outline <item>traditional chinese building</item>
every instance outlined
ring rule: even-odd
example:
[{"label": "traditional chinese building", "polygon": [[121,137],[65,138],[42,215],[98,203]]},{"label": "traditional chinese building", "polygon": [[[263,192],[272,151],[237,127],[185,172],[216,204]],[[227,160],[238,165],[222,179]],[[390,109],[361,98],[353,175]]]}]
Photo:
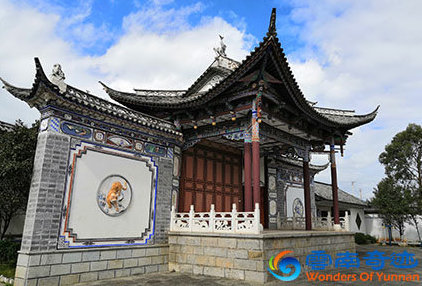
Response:
[{"label": "traditional chinese building", "polygon": [[[317,228],[313,176],[328,166],[309,165],[309,152],[330,153],[332,181],[331,188],[335,230],[340,228],[340,223],[335,155],[338,149],[342,153],[351,129],[373,121],[378,109],[366,115],[356,115],[354,111],[319,107],[305,99],[292,73],[276,33],[276,13],[274,8],[271,15],[268,31],[262,42],[240,63],[226,56],[224,42],[215,51],[217,56],[203,74],[186,90],[154,90],[136,89],[130,93],[116,90],[102,83],[109,96],[124,106],[115,104],[66,84],[60,65],[55,65],[51,77],[47,77],[40,63],[36,58],[36,76],[32,88],[18,88],[2,80],[8,92],[41,111],[41,121],[33,177],[16,277],[16,285],[26,285],[30,282],[59,284],[116,277],[170,269],[192,272],[196,264],[197,273],[263,282],[269,279],[264,266],[269,257],[280,250],[278,241],[303,240],[304,248],[296,251],[303,257],[315,245],[331,250],[322,240],[329,236],[339,250],[353,248],[351,234],[311,232],[313,224]],[[192,230],[195,223],[203,230],[211,229],[215,233],[206,239],[198,232],[186,240],[167,232],[178,211],[180,229],[186,226]],[[265,229],[278,230],[288,217],[294,217],[309,233],[296,237],[290,232],[267,233],[259,227],[259,220]],[[216,265],[213,259],[204,259],[204,255],[225,256],[227,264]],[[201,247],[203,255],[198,257],[180,249]],[[254,255],[234,257],[233,250],[252,251]],[[274,240],[269,249],[265,243],[256,244],[256,240]],[[72,264],[80,264],[82,270],[74,274]],[[219,233],[226,233],[226,241],[221,245]],[[240,233],[255,233],[245,237]],[[188,212],[191,217],[182,219]],[[186,255],[192,255],[188,262]]]},{"label": "traditional chinese building", "polygon": [[[273,181],[282,182],[280,178],[286,169],[276,161],[283,157],[296,157],[303,166],[303,173],[296,178],[301,178],[305,191],[304,199],[307,222],[307,229],[311,229],[311,219],[312,199],[310,188],[309,152],[324,152],[324,146],[330,145],[335,224],[338,224],[338,203],[335,158],[335,146],[342,150],[351,129],[370,122],[375,118],[378,109],[366,115],[356,115],[353,111],[319,107],[305,99],[292,73],[277,36],[275,24],[276,14],[273,10],[267,34],[263,41],[240,63],[227,57],[223,42],[219,49],[215,49],[217,54],[215,60],[199,78],[186,90],[151,90],[137,89],[132,93],[117,91],[103,84],[104,88],[111,98],[131,109],[171,121],[182,134],[184,139],[178,210],[187,212],[191,203],[200,211],[209,210],[211,204],[216,204],[216,210],[230,210],[232,203],[236,203],[238,209],[252,210],[254,202],[263,206],[265,215],[269,204],[278,202],[278,210],[269,216],[270,224],[264,223],[271,228],[275,228],[273,219],[282,208],[283,195],[280,187]],[[268,201],[270,192],[276,193]],[[261,219],[265,223],[267,217]]]}]

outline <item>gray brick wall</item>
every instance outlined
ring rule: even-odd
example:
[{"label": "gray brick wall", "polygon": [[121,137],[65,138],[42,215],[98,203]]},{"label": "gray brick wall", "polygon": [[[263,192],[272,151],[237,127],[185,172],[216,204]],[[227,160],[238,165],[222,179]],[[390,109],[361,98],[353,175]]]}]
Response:
[{"label": "gray brick wall", "polygon": [[155,243],[166,243],[168,239],[167,233],[169,229],[170,221],[171,202],[173,171],[173,160],[166,158],[160,158],[158,162],[158,176],[157,197],[155,229]]},{"label": "gray brick wall", "polygon": [[283,217],[286,215],[285,212],[285,181],[281,180],[280,181],[282,171],[281,167],[278,167],[277,170],[276,182],[277,198],[277,210],[278,216]]},{"label": "gray brick wall", "polygon": [[28,202],[21,249],[22,252],[37,251],[42,251],[56,249],[59,229],[61,208],[65,185],[67,162],[69,147],[70,137],[62,134],[49,132],[43,132],[39,134],[35,157],[33,174]]},{"label": "gray brick wall", "polygon": [[20,254],[17,264],[15,282],[15,286],[23,286],[36,285],[40,286],[49,285],[72,285],[79,282],[92,281],[147,273],[152,272],[163,272],[168,270],[168,245],[155,245],[153,246],[135,247],[120,249],[65,250],[49,252],[40,252],[25,254]]},{"label": "gray brick wall", "polygon": [[19,254],[15,285],[72,285],[78,282],[89,281],[161,271],[167,271],[168,267],[168,233],[169,228],[173,178],[173,159],[164,157],[154,157],[158,170],[155,224],[155,234],[148,246],[119,247],[103,249],[90,249],[58,250],[57,247],[66,178],[71,137],[57,132],[46,131],[39,134],[34,163],[34,168],[30,191],[20,254]]}]

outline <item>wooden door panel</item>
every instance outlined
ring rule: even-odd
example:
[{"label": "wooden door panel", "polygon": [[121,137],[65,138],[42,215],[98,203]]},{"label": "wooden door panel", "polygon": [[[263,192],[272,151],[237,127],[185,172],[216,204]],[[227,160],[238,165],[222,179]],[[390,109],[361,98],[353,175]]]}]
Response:
[{"label": "wooden door panel", "polygon": [[203,212],[205,211],[204,206],[204,200],[203,202],[204,197],[204,193],[202,192],[195,192],[195,211],[199,212]]},{"label": "wooden door panel", "polygon": [[225,200],[224,209],[226,211],[230,211],[232,209],[232,205],[231,200],[232,202],[232,197],[230,196],[224,196],[224,202]]},{"label": "wooden door panel", "polygon": [[221,194],[217,194],[216,197],[215,208],[217,212],[219,212],[223,211],[223,199]]},{"label": "wooden door panel", "polygon": [[241,182],[241,155],[240,151],[236,150],[229,152],[225,152],[224,149],[229,147],[222,145],[222,149],[203,145],[197,145],[185,151],[182,156],[182,169],[180,181],[180,196],[179,211],[188,212],[191,204],[195,206],[195,211],[201,212],[210,210],[210,205],[214,203],[216,211],[223,211],[230,212],[232,208],[232,204],[235,203],[239,211],[243,211],[243,201],[242,203],[243,194]]},{"label": "wooden door panel", "polygon": [[203,181],[205,181],[204,172],[204,166],[205,162],[203,158],[198,158],[197,156],[196,161],[196,180]]},{"label": "wooden door panel", "polygon": [[194,179],[193,178],[193,162],[194,160],[193,156],[186,156],[185,160],[185,164],[183,164],[185,168],[186,173],[185,174],[186,178]]}]

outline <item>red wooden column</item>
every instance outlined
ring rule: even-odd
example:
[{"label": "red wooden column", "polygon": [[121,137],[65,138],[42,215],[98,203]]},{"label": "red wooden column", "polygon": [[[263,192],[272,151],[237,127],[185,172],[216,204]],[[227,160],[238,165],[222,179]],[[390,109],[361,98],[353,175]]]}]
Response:
[{"label": "red wooden column", "polygon": [[309,149],[306,149],[305,155],[303,159],[303,175],[304,189],[305,211],[305,222],[306,230],[312,230],[312,224],[311,203],[310,182],[309,161]]},{"label": "red wooden column", "polygon": [[339,216],[338,193],[337,175],[336,170],[335,154],[334,143],[334,139],[331,140],[330,148],[330,152],[331,172],[332,188],[333,206],[334,225],[340,225]]},{"label": "red wooden column", "polygon": [[252,176],[251,155],[252,149],[251,134],[249,129],[247,129],[246,131],[245,129],[244,140],[244,208],[246,212],[250,212],[254,210],[253,202],[252,183]]},{"label": "red wooden column", "polygon": [[[252,119],[252,159],[253,167],[252,165],[253,181],[253,194],[254,204],[259,203],[259,207],[262,208],[261,204],[260,187],[260,155],[259,128],[259,124],[257,118],[257,102],[255,101],[253,102]],[[260,93],[257,94],[260,95]]]}]

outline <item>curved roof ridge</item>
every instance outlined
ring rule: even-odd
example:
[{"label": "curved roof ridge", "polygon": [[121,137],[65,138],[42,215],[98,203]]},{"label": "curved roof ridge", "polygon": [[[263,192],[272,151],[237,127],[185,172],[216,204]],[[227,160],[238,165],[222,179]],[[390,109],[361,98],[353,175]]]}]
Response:
[{"label": "curved roof ridge", "polygon": [[30,97],[31,91],[33,89],[23,88],[17,87],[7,82],[7,81],[0,77],[0,80],[3,84],[3,88],[4,88],[10,93],[16,97],[22,100],[27,99]]},{"label": "curved roof ridge", "polygon": [[331,111],[349,113],[355,113],[355,110],[340,109],[325,107],[323,107],[312,105],[314,108],[315,109],[319,111],[319,110],[324,111]]},{"label": "curved roof ridge", "polygon": [[[134,122],[147,127],[174,134],[178,136],[182,136],[182,133],[176,130],[174,124],[168,121],[121,106],[99,97],[86,92],[67,84],[66,85],[66,91],[59,91],[59,87],[50,81],[45,74],[41,64],[38,58],[35,58],[36,71],[35,80],[32,89],[23,89],[25,92],[25,97],[19,97],[9,91],[13,95],[26,102],[31,106],[36,102],[36,96],[38,88],[41,83],[52,90],[61,99],[76,103],[98,112],[105,112],[110,115]],[[1,78],[6,87],[13,87]]]},{"label": "curved roof ridge", "polygon": [[[302,160],[295,159],[293,158],[289,158],[284,156],[280,156],[281,160],[284,161],[284,162],[295,166],[302,167]],[[313,171],[319,172],[325,170],[329,165],[329,163],[325,163],[327,164],[319,165],[311,164],[309,165],[310,169],[315,170]]]},{"label": "curved roof ridge", "polygon": [[[326,200],[331,200],[332,202],[332,197],[331,184],[326,183],[314,180],[314,187],[315,195],[316,195]],[[367,206],[366,202],[343,190],[339,188],[338,189],[338,196],[339,202],[348,203],[358,205]]]}]

